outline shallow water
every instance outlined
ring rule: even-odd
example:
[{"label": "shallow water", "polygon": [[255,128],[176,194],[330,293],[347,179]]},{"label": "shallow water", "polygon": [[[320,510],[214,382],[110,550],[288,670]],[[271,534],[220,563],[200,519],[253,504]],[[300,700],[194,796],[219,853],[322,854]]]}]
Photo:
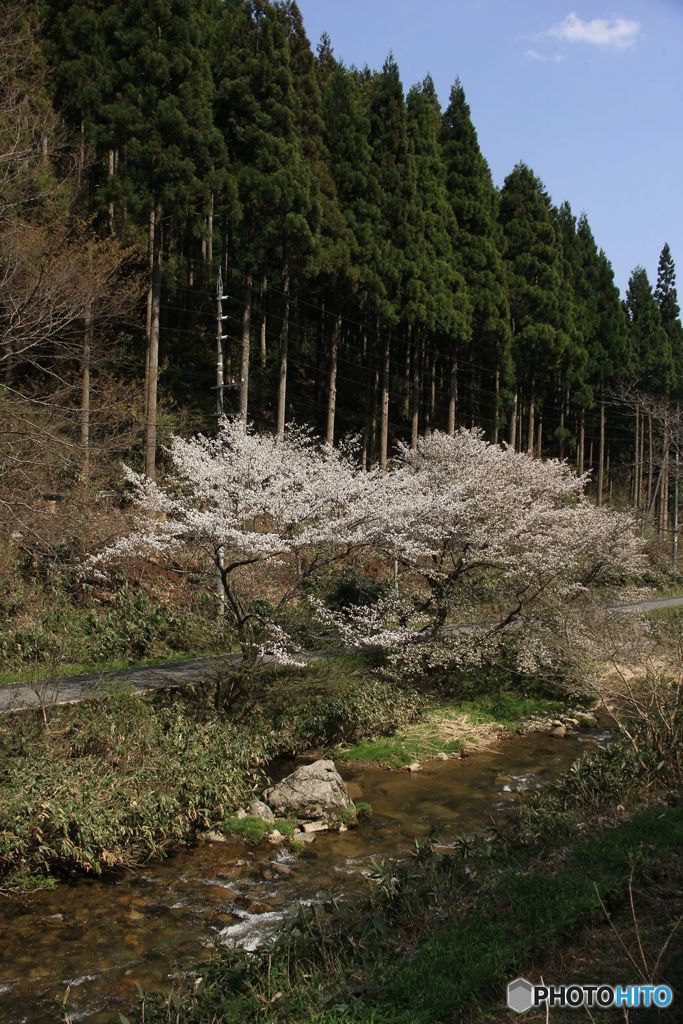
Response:
[{"label": "shallow water", "polygon": [[[418,773],[339,765],[355,799],[371,802],[374,816],[346,833],[321,835],[299,856],[271,847],[250,848],[235,842],[198,846],[120,878],[105,880],[83,879],[37,895],[28,902],[0,897],[0,1006],[2,1020],[12,1024],[63,1020],[59,1009],[67,988],[70,1019],[109,1024],[134,1001],[137,985],[158,988],[171,986],[173,976],[211,955],[215,941],[237,942],[250,949],[279,928],[282,919],[302,903],[347,895],[365,886],[372,860],[400,855],[439,825],[444,843],[458,834],[481,828],[494,817],[505,813],[524,793],[543,785],[569,765],[588,745],[603,741],[604,734],[586,733],[557,740],[539,733],[513,738],[467,759],[430,762]],[[277,860],[291,868],[291,874],[281,877],[269,865]]]}]

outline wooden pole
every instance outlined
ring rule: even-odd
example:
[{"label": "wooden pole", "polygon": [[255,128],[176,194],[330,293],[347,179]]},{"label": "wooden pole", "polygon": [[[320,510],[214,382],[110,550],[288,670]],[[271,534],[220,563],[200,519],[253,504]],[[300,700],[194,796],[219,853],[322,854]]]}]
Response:
[{"label": "wooden pole", "polygon": [[239,408],[240,416],[246,421],[248,409],[250,363],[250,348],[252,297],[253,278],[251,272],[246,272],[245,277],[245,291],[242,321]]}]

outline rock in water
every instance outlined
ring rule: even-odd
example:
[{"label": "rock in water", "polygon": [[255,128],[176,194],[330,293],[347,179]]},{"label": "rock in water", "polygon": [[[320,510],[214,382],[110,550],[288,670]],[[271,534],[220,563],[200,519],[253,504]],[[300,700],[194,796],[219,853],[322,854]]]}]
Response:
[{"label": "rock in water", "polygon": [[275,816],[269,806],[263,802],[258,800],[253,800],[249,806],[249,815],[255,817],[259,818],[267,822],[275,822]]},{"label": "rock in water", "polygon": [[341,819],[341,809],[353,806],[346,787],[332,760],[321,759],[309,765],[304,765],[277,784],[267,789],[263,796],[268,805],[279,815],[295,817],[299,821],[317,820],[336,825]]}]

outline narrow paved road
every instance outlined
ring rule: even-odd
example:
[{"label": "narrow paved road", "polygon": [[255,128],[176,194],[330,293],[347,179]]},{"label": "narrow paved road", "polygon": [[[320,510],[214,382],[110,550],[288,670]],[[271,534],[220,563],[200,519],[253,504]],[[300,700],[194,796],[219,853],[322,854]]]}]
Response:
[{"label": "narrow paved road", "polygon": [[[108,672],[87,674],[39,682],[34,684],[18,683],[0,688],[0,714],[56,705],[75,703],[94,695],[103,684],[115,680],[123,680],[139,691],[144,692],[177,687],[208,678],[222,667],[239,665],[239,655],[227,655],[220,658],[201,658],[157,665],[153,665]],[[683,595],[664,598],[647,600],[625,605],[616,606],[611,610],[621,610],[625,612],[650,611],[665,608],[683,606]]]}]

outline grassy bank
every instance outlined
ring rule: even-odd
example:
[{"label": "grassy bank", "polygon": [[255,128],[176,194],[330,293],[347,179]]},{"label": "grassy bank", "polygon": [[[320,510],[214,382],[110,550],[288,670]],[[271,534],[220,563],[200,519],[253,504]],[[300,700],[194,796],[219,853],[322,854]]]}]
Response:
[{"label": "grassy bank", "polygon": [[65,875],[74,872],[94,873],[130,866],[163,854],[170,847],[191,838],[196,831],[231,825],[233,812],[266,785],[265,766],[277,756],[393,732],[420,714],[421,699],[372,676],[362,660],[343,659],[301,671],[264,673],[250,681],[225,676],[188,689],[142,697],[123,687],[110,688],[100,699],[49,711],[45,719],[38,713],[9,715],[0,719],[0,884],[7,886],[31,876]]},{"label": "grassy bank", "polygon": [[350,762],[380,764],[396,767],[442,755],[450,755],[477,750],[494,742],[503,734],[517,732],[529,719],[551,719],[567,711],[566,702],[541,696],[525,696],[505,690],[499,690],[464,699],[458,696],[436,702],[426,699],[418,721],[409,724],[393,735],[364,741],[335,751],[339,759]]},{"label": "grassy bank", "polygon": [[552,714],[562,706],[560,700],[505,692],[494,678],[487,682],[494,692],[450,696],[420,693],[379,678],[364,657],[343,657],[318,661],[305,669],[262,672],[247,679],[227,672],[199,685],[143,697],[117,685],[104,690],[102,698],[73,707],[51,708],[44,719],[40,713],[12,714],[0,719],[0,882],[6,886],[31,877],[91,873],[127,867],[158,856],[204,829],[234,831],[233,812],[266,786],[265,766],[276,757],[318,750],[357,760],[400,765],[419,757],[453,753],[512,728],[531,714]]},{"label": "grassy bank", "polygon": [[[146,994],[136,1017],[150,1024],[220,1024],[434,1024],[441,1021],[501,1019],[505,983],[519,973],[538,973],[565,943],[577,941],[586,927],[620,912],[634,886],[647,890],[666,873],[674,887],[680,880],[680,859],[683,854],[683,805],[657,783],[657,766],[619,746],[586,756],[549,791],[533,799],[509,827],[478,838],[463,838],[452,852],[442,855],[429,846],[418,850],[410,862],[378,869],[375,889],[365,905],[307,912],[278,944],[254,954],[225,949],[187,985],[169,998]],[[612,955],[611,972],[600,981],[638,980],[626,956],[621,963]],[[657,971],[665,981],[674,960],[663,954]],[[663,923],[670,931],[676,908],[670,904]],[[643,808],[644,793],[651,806]]]}]

